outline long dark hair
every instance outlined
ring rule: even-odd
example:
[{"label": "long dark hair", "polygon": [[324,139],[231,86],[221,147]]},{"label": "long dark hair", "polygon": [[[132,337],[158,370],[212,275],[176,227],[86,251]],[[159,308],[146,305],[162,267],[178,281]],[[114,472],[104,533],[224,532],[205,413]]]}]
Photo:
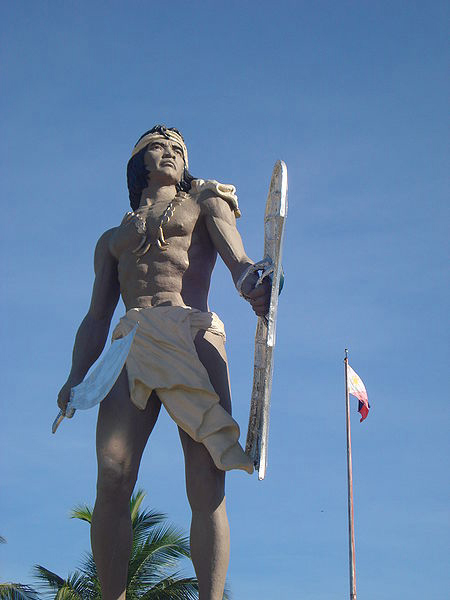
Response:
[{"label": "long dark hair", "polygon": [[[127,181],[130,203],[132,210],[136,210],[139,206],[141,198],[142,190],[148,185],[148,172],[145,166],[144,160],[144,156],[148,146],[147,145],[130,159],[127,166]],[[157,125],[143,134],[135,144],[135,147],[143,137],[151,133],[158,133],[169,139],[166,131],[174,131],[183,138],[182,134],[175,128],[169,128],[163,125]],[[191,183],[194,178],[185,167],[181,181],[176,186],[177,191],[189,192],[191,187]]]}]

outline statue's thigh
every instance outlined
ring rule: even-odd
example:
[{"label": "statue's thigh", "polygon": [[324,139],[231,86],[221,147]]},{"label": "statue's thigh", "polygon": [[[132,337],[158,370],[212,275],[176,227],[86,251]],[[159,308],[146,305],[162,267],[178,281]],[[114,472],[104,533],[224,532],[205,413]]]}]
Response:
[{"label": "statue's thigh", "polygon": [[199,331],[196,336],[194,341],[198,356],[208,373],[212,385],[220,400],[220,405],[231,414],[231,399],[229,375],[225,345],[222,336],[206,331]]},{"label": "statue's thigh", "polygon": [[148,438],[156,422],[160,408],[160,401],[154,392],[149,399],[145,410],[138,409],[131,401],[129,391],[127,374],[125,366],[109,395],[100,403],[97,426],[97,454],[100,469],[104,464],[119,465],[126,470],[133,470],[137,468]]},{"label": "statue's thigh", "polygon": [[[183,448],[185,459],[186,487],[189,500],[193,509],[204,510],[215,510],[221,503],[224,497],[225,479],[225,472],[216,467],[209,453],[204,445],[195,441],[185,432],[179,428],[179,433]],[[213,387],[219,397],[221,405],[231,414],[231,399],[227,361],[223,337],[207,332],[200,331],[195,338],[195,344],[199,358],[206,369]]]}]

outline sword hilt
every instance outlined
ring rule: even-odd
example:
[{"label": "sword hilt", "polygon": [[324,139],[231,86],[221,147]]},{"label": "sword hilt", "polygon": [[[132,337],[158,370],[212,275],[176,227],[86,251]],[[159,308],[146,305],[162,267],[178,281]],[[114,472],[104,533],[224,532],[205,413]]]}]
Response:
[{"label": "sword hilt", "polygon": [[[261,285],[266,277],[270,277],[272,283],[272,278],[274,270],[274,266],[270,257],[266,256],[265,258],[247,267],[241,275],[236,283],[236,288],[240,296],[247,300],[245,295],[242,291],[242,287],[248,276],[258,271],[262,271],[261,275],[259,275],[255,288]],[[278,293],[281,293],[284,283],[284,272],[282,268]]]},{"label": "sword hilt", "polygon": [[52,425],[52,433],[54,434],[65,417],[71,419],[74,415],[76,409],[70,407],[70,401],[73,395],[73,387],[70,393],[70,398],[65,411],[61,409],[55,419]]}]

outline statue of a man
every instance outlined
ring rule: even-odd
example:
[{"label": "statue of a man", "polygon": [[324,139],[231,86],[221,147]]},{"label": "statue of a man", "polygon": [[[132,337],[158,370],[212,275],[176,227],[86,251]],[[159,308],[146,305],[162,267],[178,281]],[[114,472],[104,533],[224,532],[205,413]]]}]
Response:
[{"label": "statue of a man", "polygon": [[93,552],[104,600],[124,599],[132,537],[129,502],[137,477],[142,454],[157,419],[162,402],[178,426],[185,459],[187,496],[192,510],[191,555],[199,583],[200,600],[222,600],[229,557],[229,529],[225,504],[225,471],[235,468],[253,472],[253,464],[238,442],[239,428],[231,416],[231,404],[223,324],[215,313],[209,311],[208,294],[213,266],[219,253],[257,315],[267,314],[270,297],[270,283],[256,287],[257,273],[250,273],[242,285],[242,276],[253,262],[246,254],[236,224],[239,208],[233,186],[193,178],[188,171],[188,154],[182,135],[175,129],[157,125],[138,140],[128,164],[127,178],[132,212],[127,213],[119,226],[105,232],[97,243],[94,262],[95,279],[90,307],[77,332],[71,372],[58,397],[58,406],[65,412],[71,388],[81,382],[105,345],[111,320],[120,295],[127,311],[113,333],[113,340],[125,336],[137,323],[137,330],[124,368],[111,391],[100,404],[97,428],[98,482],[91,531]]}]

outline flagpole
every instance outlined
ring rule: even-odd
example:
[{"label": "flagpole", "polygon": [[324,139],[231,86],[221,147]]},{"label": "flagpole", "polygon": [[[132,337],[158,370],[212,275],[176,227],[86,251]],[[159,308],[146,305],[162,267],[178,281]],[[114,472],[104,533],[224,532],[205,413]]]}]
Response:
[{"label": "flagpole", "polygon": [[350,600],[356,600],[356,584],[355,561],[355,545],[354,522],[353,493],[352,466],[351,438],[350,417],[348,378],[348,349],[345,349],[345,381],[346,403],[346,422],[347,444],[347,469],[348,491],[348,518],[349,540],[349,564],[350,586]]}]

